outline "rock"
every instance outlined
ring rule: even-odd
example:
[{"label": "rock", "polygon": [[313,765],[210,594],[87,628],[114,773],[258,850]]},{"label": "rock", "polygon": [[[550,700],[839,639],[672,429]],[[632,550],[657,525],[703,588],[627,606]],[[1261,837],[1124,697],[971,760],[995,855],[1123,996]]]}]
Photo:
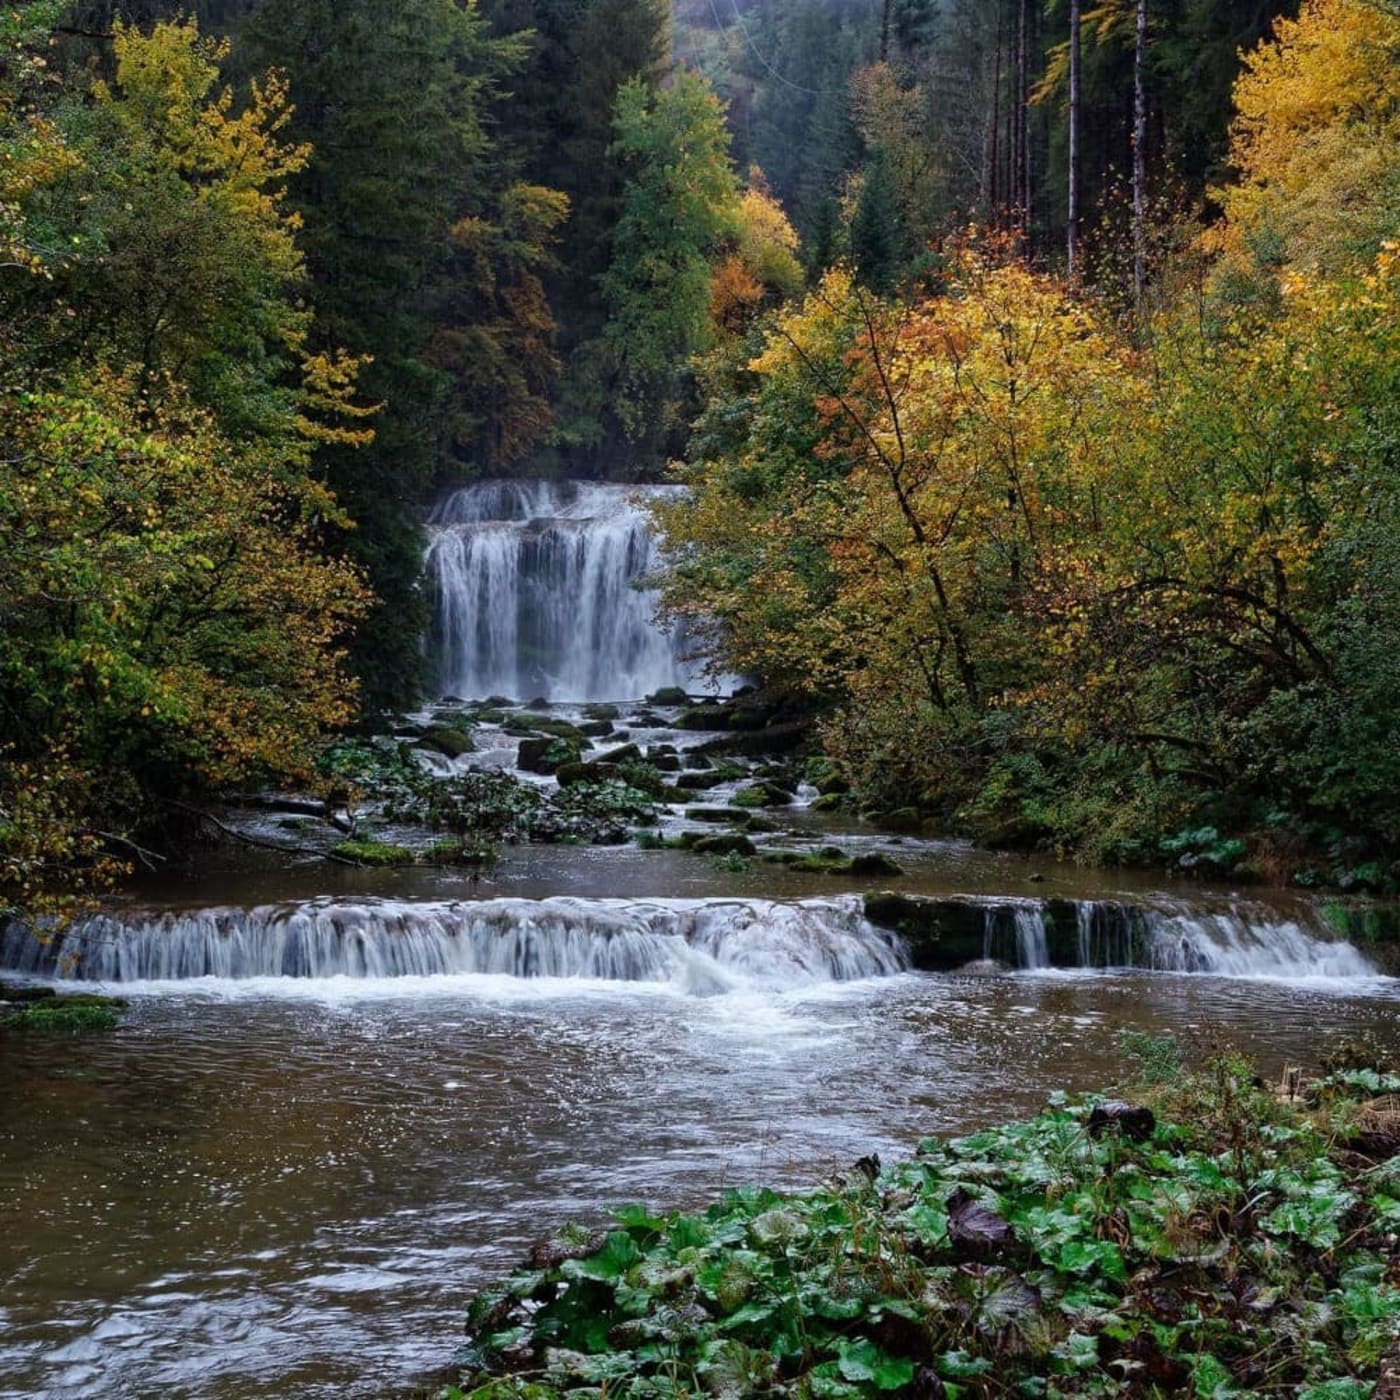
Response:
[{"label": "rock", "polygon": [[811,805],[811,811],[824,812],[839,810],[845,806],[845,798],[839,794],[833,793],[818,797]]},{"label": "rock", "polygon": [[874,819],[876,824],[889,830],[908,833],[918,833],[922,824],[922,819],[916,808],[907,807],[877,814]]},{"label": "rock", "polygon": [[31,986],[9,983],[0,983],[0,1002],[27,1003],[52,998],[56,994],[54,988],[46,986]]},{"label": "rock", "polygon": [[744,830],[753,834],[764,834],[777,832],[779,828],[776,823],[760,815],[750,815],[744,824]]},{"label": "rock", "polygon": [[756,849],[753,842],[746,836],[738,833],[728,833],[701,837],[690,846],[695,852],[703,854],[726,855],[730,854],[753,855]]},{"label": "rock", "polygon": [[648,751],[647,761],[660,772],[669,773],[679,773],[681,768],[680,758],[674,754],[658,753],[653,749]]},{"label": "rock", "polygon": [[721,731],[729,729],[731,715],[728,708],[719,704],[704,704],[684,711],[675,719],[675,727],[687,731]]},{"label": "rock", "polygon": [[533,710],[547,709],[551,707],[551,701],[545,696],[537,696],[527,702],[525,708]]},{"label": "rock", "polygon": [[738,703],[729,707],[727,728],[737,731],[748,732],[766,729],[771,724],[776,712],[770,707],[747,703]]},{"label": "rock", "polygon": [[553,737],[532,737],[522,739],[518,747],[517,766],[523,771],[544,774],[554,773],[562,763],[577,762],[579,749],[564,739]]},{"label": "rock", "polygon": [[519,716],[517,722],[529,728],[534,733],[564,739],[583,747],[587,747],[587,735],[578,727],[572,724],[542,716],[527,714]]},{"label": "rock", "polygon": [[513,706],[514,702],[510,698],[497,695],[493,695],[480,702],[484,707],[494,709],[507,709]]},{"label": "rock", "polygon": [[450,758],[457,758],[474,751],[474,745],[470,735],[457,727],[445,725],[434,725],[423,734],[420,743],[420,747],[432,750]]},{"label": "rock", "polygon": [[409,865],[415,863],[415,853],[405,846],[381,842],[370,839],[343,841],[332,848],[332,854],[362,865],[379,867]]},{"label": "rock", "polygon": [[874,852],[857,855],[850,861],[850,873],[859,877],[893,876],[901,876],[906,872],[895,861],[880,853]]},{"label": "rock", "polygon": [[675,778],[675,786],[683,791],[704,792],[728,781],[723,774],[712,770],[701,772],[682,772]]},{"label": "rock", "polygon": [[730,809],[722,808],[691,807],[686,809],[685,815],[689,820],[707,823],[722,824],[730,824],[738,820],[739,814]]},{"label": "rock", "polygon": [[620,709],[616,705],[606,704],[589,704],[583,708],[583,714],[591,720],[598,721],[616,721],[620,716]]},{"label": "rock", "polygon": [[958,970],[961,974],[973,976],[994,976],[1005,975],[1009,970],[1005,965],[993,959],[978,959],[968,963]]},{"label": "rock", "polygon": [[640,728],[653,729],[667,728],[667,722],[660,716],[650,711],[640,710],[630,716],[628,723]]},{"label": "rock", "polygon": [[790,722],[772,725],[752,732],[732,732],[707,741],[698,747],[698,751],[705,754],[727,754],[745,756],[760,756],[791,752],[801,747],[810,737],[810,728],[806,723]]},{"label": "rock", "polygon": [[626,763],[636,763],[642,761],[642,754],[640,748],[634,743],[629,743],[615,749],[598,754],[596,762],[618,765]]},{"label": "rock", "polygon": [[914,966],[921,971],[955,971],[983,957],[986,910],[984,905],[969,899],[908,896],[891,891],[867,893],[864,898],[865,916],[871,923],[898,933],[907,945]]},{"label": "rock", "polygon": [[582,735],[591,739],[605,738],[612,735],[615,731],[612,723],[608,721],[590,721],[576,726],[578,732]]},{"label": "rock", "polygon": [[689,695],[683,688],[674,686],[661,688],[646,697],[646,704],[668,707],[678,707],[688,705],[690,701]]},{"label": "rock", "polygon": [[1123,1136],[1134,1142],[1142,1142],[1151,1137],[1156,1125],[1155,1116],[1150,1108],[1133,1106],[1121,1101],[1111,1101],[1096,1106],[1091,1112],[1088,1122],[1089,1136],[1098,1137],[1110,1128],[1114,1128]]}]

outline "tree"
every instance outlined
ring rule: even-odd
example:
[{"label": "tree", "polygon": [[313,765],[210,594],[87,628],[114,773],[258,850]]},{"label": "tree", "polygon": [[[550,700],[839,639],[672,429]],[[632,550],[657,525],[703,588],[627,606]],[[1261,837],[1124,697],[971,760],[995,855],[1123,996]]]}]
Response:
[{"label": "tree", "polygon": [[682,421],[679,410],[690,357],[706,347],[711,335],[710,307],[712,268],[738,199],[738,186],[730,161],[722,106],[710,86],[695,74],[680,73],[667,88],[654,92],[639,78],[624,85],[618,95],[615,150],[626,176],[622,213],[613,237],[613,257],[601,284],[610,315],[597,345],[613,392],[613,410],[629,440],[659,442]]},{"label": "tree", "polygon": [[364,375],[364,391],[383,406],[373,446],[365,452],[326,451],[322,467],[355,527],[340,534],[339,547],[366,570],[379,604],[358,632],[354,663],[371,713],[407,704],[420,693],[426,602],[421,586],[422,506],[438,468],[439,421],[450,378],[430,357],[435,311],[452,300],[449,285],[455,264],[452,231],[466,217],[492,217],[487,110],[498,80],[522,58],[518,43],[492,37],[476,8],[445,0],[407,0],[388,9],[370,0],[261,0],[244,32],[259,60],[283,67],[298,103],[288,134],[313,146],[318,154],[290,183],[291,199],[305,226],[303,244],[311,282],[312,342],[317,347],[345,346],[372,359]]}]

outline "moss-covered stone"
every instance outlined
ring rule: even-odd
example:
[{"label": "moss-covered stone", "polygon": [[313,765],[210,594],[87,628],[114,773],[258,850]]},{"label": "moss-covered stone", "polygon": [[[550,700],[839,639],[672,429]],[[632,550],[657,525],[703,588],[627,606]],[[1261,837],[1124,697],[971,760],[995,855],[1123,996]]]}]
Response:
[{"label": "moss-covered stone", "polygon": [[756,849],[753,842],[746,836],[738,833],[722,833],[703,837],[693,843],[692,848],[696,853],[716,855],[753,855]]},{"label": "moss-covered stone", "polygon": [[904,869],[895,861],[879,852],[870,852],[854,856],[849,863],[850,874],[860,877],[899,876],[905,874]]},{"label": "moss-covered stone", "polygon": [[454,759],[473,752],[475,747],[471,735],[461,728],[453,725],[436,724],[425,731],[419,742],[420,746]]},{"label": "moss-covered stone", "polygon": [[721,808],[692,807],[686,809],[685,815],[689,820],[707,823],[720,824],[734,824],[743,819],[741,814],[731,809]]},{"label": "moss-covered stone", "polygon": [[648,704],[667,707],[676,707],[689,705],[689,695],[682,687],[663,687],[644,698]]},{"label": "moss-covered stone", "polygon": [[362,865],[380,867],[400,866],[414,864],[416,857],[414,851],[404,846],[367,839],[343,841],[332,848],[332,854]]}]

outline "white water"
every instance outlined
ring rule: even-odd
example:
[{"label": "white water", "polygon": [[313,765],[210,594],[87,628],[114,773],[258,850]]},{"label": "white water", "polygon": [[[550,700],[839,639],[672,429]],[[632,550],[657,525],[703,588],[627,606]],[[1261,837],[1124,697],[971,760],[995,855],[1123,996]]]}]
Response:
[{"label": "white water", "polygon": [[690,995],[709,995],[742,990],[782,991],[793,987],[892,975],[908,966],[897,940],[870,927],[856,897],[783,903],[760,900],[664,900],[501,899],[475,902],[424,902],[323,899],[243,910],[222,908],[91,919],[43,944],[21,929],[9,928],[0,942],[0,966],[26,974],[120,984],[217,979],[400,979],[459,975],[663,984]]},{"label": "white water", "polygon": [[555,702],[636,698],[668,686],[696,687],[699,669],[684,659],[681,641],[659,630],[653,619],[656,596],[633,585],[657,565],[656,546],[642,502],[676,489],[576,482],[500,481],[475,483],[445,497],[430,519],[426,564],[436,599],[432,645],[441,693],[477,698],[493,695],[524,699],[542,696]]},{"label": "white water", "polygon": [[1066,965],[1089,969],[1140,968],[1162,972],[1295,981],[1343,981],[1378,977],[1378,971],[1354,945],[1310,930],[1264,907],[1242,904],[1223,909],[1176,905],[1128,907],[1101,901],[1077,901],[1075,958],[1057,960],[1052,954],[1046,907],[1037,901],[990,902],[984,914],[983,956],[1031,972]]}]

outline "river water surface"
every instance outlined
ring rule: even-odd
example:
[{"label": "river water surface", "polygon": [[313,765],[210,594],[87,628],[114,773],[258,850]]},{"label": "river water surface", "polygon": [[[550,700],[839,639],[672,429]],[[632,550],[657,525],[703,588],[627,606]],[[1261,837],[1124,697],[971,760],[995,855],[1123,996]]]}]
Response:
[{"label": "river water surface", "polygon": [[531,1242],[569,1218],[596,1221],[609,1206],[637,1199],[659,1206],[702,1204],[727,1184],[758,1179],[801,1186],[871,1150],[893,1158],[927,1134],[952,1132],[1035,1109],[1051,1089],[1098,1087],[1121,1073],[1117,1035],[1126,1027],[1229,1040],[1257,1056],[1266,1073],[1314,1055],[1320,1036],[1365,1031],[1394,1038],[1400,1003],[1393,981],[1290,982],[1147,974],[1036,974],[994,977],[910,975],[697,997],[670,983],[628,984],[483,975],[425,979],[214,981],[130,987],[135,1008],[121,1031],[63,1045],[9,1044],[0,1093],[0,1395],[245,1396],[379,1395],[448,1360],[470,1290],[516,1263]]}]

